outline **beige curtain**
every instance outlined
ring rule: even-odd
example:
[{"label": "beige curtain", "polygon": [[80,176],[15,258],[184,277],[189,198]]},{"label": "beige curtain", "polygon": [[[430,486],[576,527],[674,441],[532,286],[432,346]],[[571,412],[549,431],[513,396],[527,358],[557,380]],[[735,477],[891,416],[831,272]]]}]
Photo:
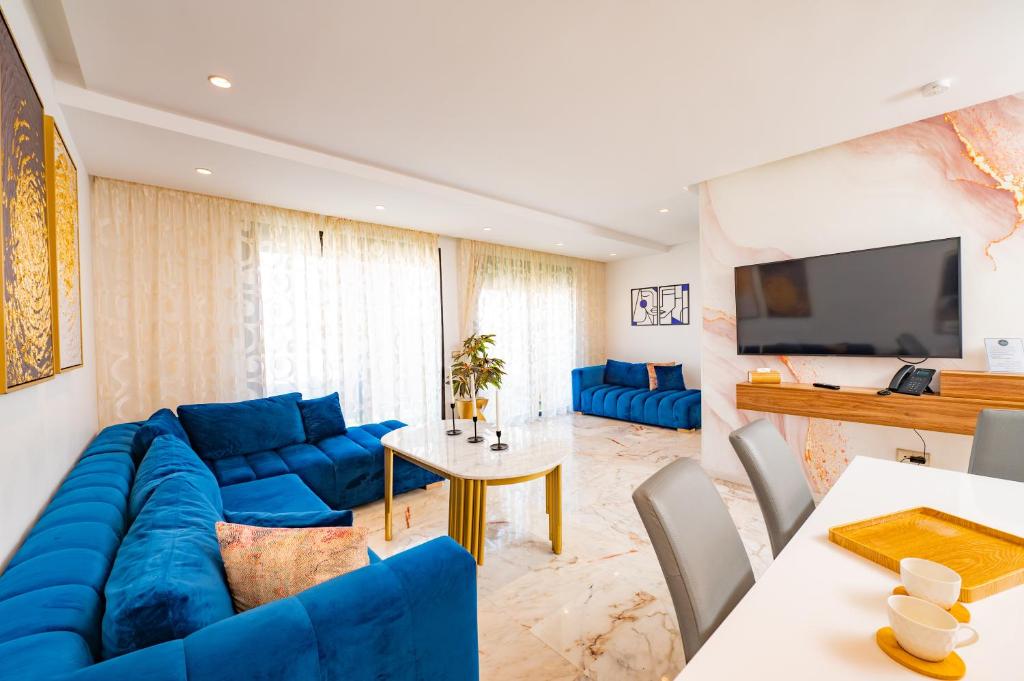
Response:
[{"label": "beige curtain", "polygon": [[158,408],[203,401],[232,401],[292,390],[314,397],[339,390],[346,417],[352,424],[394,417],[415,420],[439,411],[440,345],[436,235],[369,224],[98,177],[92,183],[98,397],[101,424],[144,418]]},{"label": "beige curtain", "polygon": [[508,375],[502,384],[502,416],[511,419],[525,419],[542,412],[545,416],[571,410],[571,369],[605,361],[605,264],[598,262],[468,240],[459,243],[460,315],[463,337],[475,333],[494,333],[496,337],[495,355],[505,359]]},{"label": "beige curtain", "polygon": [[251,226],[255,212],[253,205],[202,195],[94,177],[92,190],[98,403],[101,424],[144,418],[160,407],[192,402],[243,399],[260,393],[259,338],[255,308],[245,309],[246,296],[255,305],[255,253]]}]

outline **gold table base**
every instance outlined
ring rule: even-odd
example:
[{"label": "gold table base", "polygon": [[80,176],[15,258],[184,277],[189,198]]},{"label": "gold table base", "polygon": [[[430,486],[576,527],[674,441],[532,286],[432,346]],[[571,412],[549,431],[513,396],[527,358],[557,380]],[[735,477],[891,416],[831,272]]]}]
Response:
[{"label": "gold table base", "polygon": [[[483,565],[486,523],[486,508],[487,488],[491,486],[515,484],[545,477],[546,491],[546,511],[549,521],[549,537],[554,554],[562,554],[562,503],[561,464],[541,473],[496,480],[480,480],[457,477],[426,465],[419,461],[409,461],[449,480],[450,484],[448,534],[474,556],[478,565]],[[385,539],[390,542],[392,535],[393,479],[394,456],[402,456],[400,452],[385,447]]]}]

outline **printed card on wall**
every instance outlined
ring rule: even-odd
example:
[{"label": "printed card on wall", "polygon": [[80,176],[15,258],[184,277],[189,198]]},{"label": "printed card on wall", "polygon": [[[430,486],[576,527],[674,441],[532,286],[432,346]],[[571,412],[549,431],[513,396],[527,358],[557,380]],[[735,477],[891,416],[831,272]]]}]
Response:
[{"label": "printed card on wall", "polygon": [[52,287],[56,303],[56,324],[59,367],[60,371],[83,365],[80,279],[78,181],[77,169],[51,116],[45,116],[45,133],[47,168],[48,217],[53,283]]},{"label": "printed card on wall", "polygon": [[690,324],[689,295],[689,284],[677,284],[677,285],[660,286],[659,297],[659,324],[671,326],[676,325],[686,325]]},{"label": "printed card on wall", "polygon": [[43,108],[7,25],[3,22],[0,32],[0,160],[2,164],[2,248],[0,267],[3,289],[0,304],[3,320],[0,338],[2,347],[0,392],[27,385],[55,374],[55,358],[50,249],[46,217]]},{"label": "printed card on wall", "polygon": [[631,322],[633,326],[656,326],[658,322],[658,289],[655,287],[633,288],[631,294]]}]

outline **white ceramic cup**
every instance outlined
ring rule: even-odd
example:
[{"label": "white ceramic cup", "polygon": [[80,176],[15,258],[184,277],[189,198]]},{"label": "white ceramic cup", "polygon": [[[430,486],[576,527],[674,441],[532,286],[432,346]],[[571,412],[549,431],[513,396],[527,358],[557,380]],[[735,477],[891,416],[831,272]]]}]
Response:
[{"label": "white ceramic cup", "polygon": [[[888,613],[890,625],[900,646],[913,656],[928,661],[939,662],[945,659],[953,649],[973,644],[979,639],[978,634],[972,627],[960,623],[950,614],[935,604],[911,596],[893,595],[888,598]],[[959,636],[962,630],[970,634],[965,638]]]},{"label": "white ceramic cup", "polygon": [[950,609],[959,599],[961,587],[961,577],[957,572],[946,566],[936,562],[919,558],[905,558],[900,561],[900,574],[903,585],[909,595],[931,602],[946,610]]}]

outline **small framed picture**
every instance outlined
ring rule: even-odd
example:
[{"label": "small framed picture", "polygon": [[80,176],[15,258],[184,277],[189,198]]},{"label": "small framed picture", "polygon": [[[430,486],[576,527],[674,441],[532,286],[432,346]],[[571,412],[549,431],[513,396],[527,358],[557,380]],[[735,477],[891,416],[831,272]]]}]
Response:
[{"label": "small framed picture", "polygon": [[659,324],[667,326],[686,325],[690,324],[689,295],[690,284],[679,284],[673,285],[661,286],[659,291],[658,312]]},{"label": "small framed picture", "polygon": [[655,326],[659,325],[658,287],[643,287],[631,289],[631,319],[632,326]]}]

